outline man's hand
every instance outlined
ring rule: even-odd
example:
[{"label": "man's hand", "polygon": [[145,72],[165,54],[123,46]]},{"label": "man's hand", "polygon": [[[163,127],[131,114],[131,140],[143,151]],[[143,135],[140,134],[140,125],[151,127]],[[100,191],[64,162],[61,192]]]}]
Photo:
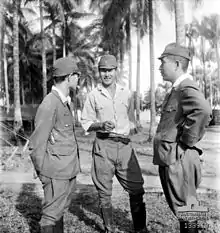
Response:
[{"label": "man's hand", "polygon": [[115,124],[111,121],[106,121],[102,123],[102,127],[104,131],[110,132],[111,131],[115,128]]}]

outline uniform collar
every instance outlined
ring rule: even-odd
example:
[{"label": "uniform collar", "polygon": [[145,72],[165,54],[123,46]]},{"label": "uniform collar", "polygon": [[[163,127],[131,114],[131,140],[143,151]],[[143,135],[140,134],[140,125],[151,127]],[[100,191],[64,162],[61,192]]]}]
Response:
[{"label": "uniform collar", "polygon": [[[97,89],[100,91],[106,90],[106,89],[100,82],[97,86]],[[116,91],[119,90],[124,89],[124,87],[116,83]]]},{"label": "uniform collar", "polygon": [[53,85],[52,88],[52,90],[57,92],[60,98],[63,103],[67,103],[66,102],[70,104],[71,100],[70,96],[68,94],[67,98],[57,87]]},{"label": "uniform collar", "polygon": [[[109,92],[107,90],[100,82],[97,86],[98,91],[99,91],[106,96],[110,98]],[[119,91],[124,89],[124,87],[116,83],[116,88],[115,95],[114,99],[117,95],[117,94]]]},{"label": "uniform collar", "polygon": [[177,88],[182,81],[188,78],[189,79],[193,80],[193,78],[190,74],[186,73],[182,74],[179,78],[178,76],[177,80],[173,83],[172,88],[175,88],[173,89]]}]

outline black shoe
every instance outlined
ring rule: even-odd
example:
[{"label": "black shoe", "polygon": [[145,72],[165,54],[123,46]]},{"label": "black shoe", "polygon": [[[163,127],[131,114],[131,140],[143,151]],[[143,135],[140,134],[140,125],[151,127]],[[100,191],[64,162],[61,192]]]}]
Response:
[{"label": "black shoe", "polygon": [[63,217],[58,221],[56,222],[55,229],[54,233],[64,233],[64,228]]},{"label": "black shoe", "polygon": [[46,225],[48,226],[42,226],[41,229],[41,233],[55,233],[55,226],[51,225]]},{"label": "black shoe", "polygon": [[141,230],[135,231],[135,233],[148,233],[148,231],[146,227],[145,228]]}]

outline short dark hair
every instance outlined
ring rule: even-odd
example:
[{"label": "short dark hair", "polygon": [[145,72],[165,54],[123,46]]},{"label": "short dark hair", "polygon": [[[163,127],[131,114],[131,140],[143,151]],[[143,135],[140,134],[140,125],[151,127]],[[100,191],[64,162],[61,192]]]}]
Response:
[{"label": "short dark hair", "polygon": [[68,75],[63,75],[65,76],[57,76],[53,77],[53,80],[55,84],[56,84],[60,83],[64,81]]},{"label": "short dark hair", "polygon": [[189,62],[189,60],[188,59],[181,56],[173,55],[168,55],[167,58],[173,61],[179,61],[181,63],[182,69],[185,73],[186,72],[188,68]]}]

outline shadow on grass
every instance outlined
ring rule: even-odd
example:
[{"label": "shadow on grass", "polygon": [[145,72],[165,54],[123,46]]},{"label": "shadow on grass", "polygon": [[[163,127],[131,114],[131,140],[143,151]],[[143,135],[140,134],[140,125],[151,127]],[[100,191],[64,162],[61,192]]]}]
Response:
[{"label": "shadow on grass", "polygon": [[[93,185],[89,185],[79,184],[78,182],[77,187],[78,192],[75,196],[74,194],[71,205],[69,209],[69,212],[74,215],[78,217],[79,222],[84,222],[85,225],[92,227],[94,231],[103,232],[104,230],[103,223],[102,221],[99,207],[98,194],[94,186]],[[130,232],[130,229],[132,224],[128,217],[128,212],[127,210],[123,210],[122,206],[118,205],[113,205],[113,213],[114,223],[118,230],[125,232]],[[126,204],[123,201],[122,205]],[[116,206],[119,208],[114,208],[114,206]],[[113,203],[115,203],[114,200]]]},{"label": "shadow on grass", "polygon": [[22,188],[17,198],[15,208],[16,206],[17,211],[21,213],[26,219],[27,222],[29,226],[29,229],[30,233],[40,233],[40,227],[39,223],[41,216],[41,205],[42,199],[34,192],[35,190],[36,184],[30,183],[31,184],[27,183],[22,185]]},{"label": "shadow on grass", "polygon": [[[104,232],[103,223],[101,218],[100,213],[98,202],[98,195],[96,190],[93,185],[86,185],[77,183],[77,187],[76,192],[73,193],[72,200],[71,204],[69,208],[69,213],[65,218],[65,229],[72,229],[76,228],[78,232]],[[39,196],[35,191],[36,187],[36,184],[31,184],[27,183],[23,184],[20,192],[16,200],[15,207],[18,212],[26,219],[26,224],[28,224],[29,230],[30,233],[40,233],[40,226],[39,222],[41,217],[41,206],[42,200]],[[128,217],[128,211],[124,209],[125,202],[123,200],[120,204],[116,203],[117,208],[113,208],[113,215],[115,224],[119,230],[126,232],[130,232],[132,224]],[[70,217],[70,223],[68,220],[68,216]]]}]

